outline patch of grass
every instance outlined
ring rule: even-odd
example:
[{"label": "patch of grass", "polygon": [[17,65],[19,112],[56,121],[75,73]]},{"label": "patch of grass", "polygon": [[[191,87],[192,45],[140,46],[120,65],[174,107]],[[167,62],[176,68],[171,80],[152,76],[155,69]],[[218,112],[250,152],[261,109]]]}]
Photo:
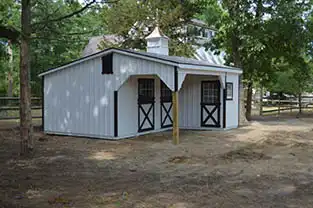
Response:
[{"label": "patch of grass", "polygon": [[224,154],[222,154],[220,158],[226,160],[232,161],[233,160],[244,160],[248,161],[253,160],[266,160],[271,159],[271,157],[266,155],[265,154],[261,152],[257,152],[253,150],[251,146],[247,146],[236,150],[230,151]]}]

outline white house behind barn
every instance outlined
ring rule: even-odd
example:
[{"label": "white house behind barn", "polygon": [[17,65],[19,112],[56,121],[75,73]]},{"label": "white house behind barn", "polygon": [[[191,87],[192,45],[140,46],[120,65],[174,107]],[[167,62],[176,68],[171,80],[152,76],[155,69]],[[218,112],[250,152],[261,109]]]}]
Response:
[{"label": "white house behind barn", "polygon": [[44,132],[51,134],[69,135],[113,139],[132,137],[141,134],[166,130],[174,127],[176,136],[178,137],[178,129],[228,129],[238,127],[239,119],[239,77],[242,72],[240,69],[182,57],[168,56],[168,38],[161,33],[157,27],[147,38],[147,52],[110,48],[89,56],[79,59],[67,64],[44,72],[39,75],[43,80],[44,115],[43,120]]}]

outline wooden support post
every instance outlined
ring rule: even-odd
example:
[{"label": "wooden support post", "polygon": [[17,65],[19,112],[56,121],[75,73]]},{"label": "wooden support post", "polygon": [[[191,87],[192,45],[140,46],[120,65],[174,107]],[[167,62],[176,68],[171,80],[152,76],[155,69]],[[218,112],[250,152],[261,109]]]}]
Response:
[{"label": "wooden support post", "polygon": [[174,91],[172,95],[172,101],[173,107],[172,111],[173,115],[173,142],[175,145],[179,144],[179,112],[178,110],[179,106],[178,91]]},{"label": "wooden support post", "polygon": [[173,108],[172,106],[173,120],[173,142],[175,145],[179,144],[179,107],[179,98],[178,94],[179,90],[178,89],[178,69],[179,68],[175,67],[174,74],[174,83],[175,85],[174,90],[172,96],[172,102]]}]

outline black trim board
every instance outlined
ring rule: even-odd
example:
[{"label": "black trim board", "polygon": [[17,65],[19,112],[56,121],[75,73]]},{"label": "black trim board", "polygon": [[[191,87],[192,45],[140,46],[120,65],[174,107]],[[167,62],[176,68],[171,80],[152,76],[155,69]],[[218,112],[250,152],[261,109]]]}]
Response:
[{"label": "black trim board", "polygon": [[114,137],[118,137],[118,91],[114,91]]},{"label": "black trim board", "polygon": [[241,98],[241,75],[239,75],[238,78],[238,127],[240,124],[241,117],[240,119],[241,113],[241,100],[240,102]]},{"label": "black trim board", "polygon": [[179,91],[178,90],[178,68],[179,67],[175,66],[174,75],[174,80],[175,88],[175,92]]}]

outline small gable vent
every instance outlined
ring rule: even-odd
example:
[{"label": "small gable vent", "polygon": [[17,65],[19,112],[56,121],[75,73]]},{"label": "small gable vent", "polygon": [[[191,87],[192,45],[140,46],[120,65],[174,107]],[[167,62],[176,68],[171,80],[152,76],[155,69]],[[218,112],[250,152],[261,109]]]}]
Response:
[{"label": "small gable vent", "polygon": [[110,53],[102,57],[102,74],[113,74],[113,53]]}]

